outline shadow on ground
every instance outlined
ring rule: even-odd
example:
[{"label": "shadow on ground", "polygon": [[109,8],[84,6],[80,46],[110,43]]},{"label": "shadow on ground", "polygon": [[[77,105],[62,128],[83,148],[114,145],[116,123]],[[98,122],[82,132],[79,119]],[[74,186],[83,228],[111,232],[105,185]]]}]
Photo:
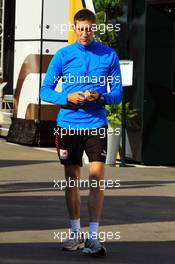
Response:
[{"label": "shadow on ground", "polygon": [[58,161],[52,160],[0,160],[0,168],[7,167],[15,166],[15,167],[19,166],[30,165],[39,164],[54,163],[58,163]]},{"label": "shadow on ground", "polygon": [[[18,193],[32,192],[55,191],[62,191],[62,190],[61,186],[63,186],[64,187],[66,183],[62,182],[63,185],[61,185],[61,180],[60,178],[58,184],[57,180],[48,182],[27,182],[29,183],[24,182],[20,182],[15,180],[17,182],[13,183],[10,183],[0,184],[0,194],[16,193],[20,192]],[[113,182],[113,183],[115,187],[109,187],[106,181],[105,188],[105,189],[111,190],[112,189],[121,189],[126,189],[149,188],[153,188],[157,187],[164,186],[175,183],[175,181],[159,181],[161,180],[155,181],[156,180],[152,181],[120,181],[120,185],[118,188],[118,182]],[[87,190],[90,188],[86,185],[88,184],[87,182],[82,184],[80,187],[81,190]],[[101,188],[104,188],[103,184],[102,182]]]},{"label": "shadow on ground", "polygon": [[108,252],[108,256],[104,259],[94,258],[87,256],[82,255],[81,251],[75,252],[67,252],[61,251],[61,247],[60,243],[44,243],[10,244],[0,244],[0,264],[26,264],[24,263],[44,264],[73,263],[71,264],[80,263],[88,264],[91,263],[102,263],[109,264],[113,263],[122,264],[174,264],[174,259],[175,255],[174,250],[175,246],[175,242],[151,242],[119,242],[107,243],[106,246]]},{"label": "shadow on ground", "polygon": [[[45,230],[62,228],[66,228],[69,226],[67,213],[64,196],[33,196],[10,196],[0,197],[0,232],[30,230]],[[138,223],[145,223],[171,221],[175,221],[175,198],[171,197],[151,196],[106,196],[104,206],[103,218],[101,221],[101,225],[112,225]],[[87,226],[88,213],[87,206],[87,196],[81,196],[81,214],[82,226]]]}]

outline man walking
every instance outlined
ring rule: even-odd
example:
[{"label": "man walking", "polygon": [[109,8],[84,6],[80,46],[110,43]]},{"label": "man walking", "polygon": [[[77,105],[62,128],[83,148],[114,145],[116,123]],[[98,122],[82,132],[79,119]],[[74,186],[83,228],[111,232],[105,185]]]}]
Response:
[{"label": "man walking", "polygon": [[[77,41],[57,51],[49,65],[41,90],[40,95],[41,99],[48,102],[61,105],[61,108],[57,117],[58,132],[57,139],[57,148],[60,161],[64,166],[66,181],[73,180],[80,182],[80,168],[82,165],[82,157],[84,149],[89,159],[89,178],[90,188],[88,204],[89,218],[89,236],[85,243],[80,231],[80,197],[78,185],[72,187],[68,185],[65,192],[67,206],[70,218],[71,232],[71,236],[63,244],[63,250],[76,250],[82,247],[84,253],[96,256],[106,256],[106,249],[100,242],[98,238],[98,229],[102,211],[104,198],[104,190],[101,189],[98,183],[104,179],[104,170],[107,148],[107,121],[105,108],[105,104],[116,104],[121,102],[122,94],[122,88],[119,61],[116,53],[114,50],[95,41],[93,27],[96,22],[96,18],[93,12],[87,9],[82,9],[75,14],[74,19],[75,30]],[[57,82],[62,77],[62,92],[58,93],[55,89]],[[96,181],[96,187],[91,186],[92,181]],[[110,92],[107,92],[107,82],[110,87]]]}]

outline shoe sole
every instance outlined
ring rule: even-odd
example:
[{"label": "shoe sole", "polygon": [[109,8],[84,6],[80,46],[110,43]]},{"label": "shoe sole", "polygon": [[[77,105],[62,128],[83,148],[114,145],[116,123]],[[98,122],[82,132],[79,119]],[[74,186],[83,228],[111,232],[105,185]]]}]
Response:
[{"label": "shoe sole", "polygon": [[80,244],[82,245],[78,245],[72,248],[64,248],[66,247],[62,248],[62,251],[75,251],[81,249],[85,248],[84,247],[84,243]]}]

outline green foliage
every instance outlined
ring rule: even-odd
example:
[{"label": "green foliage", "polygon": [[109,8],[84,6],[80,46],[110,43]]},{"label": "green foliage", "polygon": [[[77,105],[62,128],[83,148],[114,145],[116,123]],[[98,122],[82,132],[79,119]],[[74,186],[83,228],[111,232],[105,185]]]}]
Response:
[{"label": "green foliage", "polygon": [[[108,120],[111,126],[114,127],[121,125],[122,121],[122,103],[115,105],[106,105],[106,111]],[[138,110],[136,109],[130,109],[130,104],[128,103],[126,103],[126,124],[128,127],[132,127],[132,123],[134,122],[135,118],[138,114]]]},{"label": "green foliage", "polygon": [[103,10],[104,13],[106,13],[107,17],[116,18],[116,16],[121,16],[122,14],[122,0],[96,0],[94,1],[95,5],[95,6],[98,12],[98,10]]},{"label": "green foliage", "polygon": [[[116,50],[118,49],[118,31],[116,30],[109,31],[107,28],[108,25],[111,24],[115,27],[117,24],[117,17],[122,16],[122,0],[113,0],[115,1],[107,0],[94,0],[95,7],[96,11],[97,22],[98,30],[96,33],[96,37],[97,41],[101,42],[102,44],[107,45],[112,48]],[[99,25],[103,25],[101,24],[105,25],[105,32],[103,35],[102,32],[100,29]]]},{"label": "green foliage", "polygon": [[107,117],[108,121],[112,127],[115,127],[121,125],[121,117],[122,109],[120,104],[118,105],[106,105],[106,109]]},{"label": "green foliage", "polygon": [[[94,0],[95,7],[96,11],[97,23],[98,29],[100,29],[100,24],[101,25],[105,26],[105,32],[106,33],[102,34],[101,30],[97,30],[96,37],[97,41],[101,42],[101,43],[110,47],[117,51],[118,49],[119,32],[115,30],[110,31],[106,29],[110,23],[114,26],[118,24],[117,19],[118,17],[122,16],[123,0]],[[119,105],[107,105],[106,107],[107,117],[109,122],[111,126],[115,127],[119,125],[121,125],[122,119],[122,104],[117,104]],[[126,105],[126,125],[131,128],[135,120],[135,117],[138,116],[138,110],[134,109],[130,109],[130,105],[128,102]]]}]

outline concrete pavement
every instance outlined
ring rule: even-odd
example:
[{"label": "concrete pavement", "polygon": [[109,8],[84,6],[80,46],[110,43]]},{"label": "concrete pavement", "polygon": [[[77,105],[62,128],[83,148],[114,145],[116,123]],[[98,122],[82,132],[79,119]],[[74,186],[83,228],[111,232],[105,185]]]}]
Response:
[{"label": "concrete pavement", "polygon": [[[175,255],[175,167],[128,167],[124,168],[112,167],[106,166],[106,180],[120,180],[120,188],[114,186],[105,190],[105,200],[103,216],[100,227],[101,234],[105,236],[110,233],[114,236],[105,243],[109,254],[106,259],[96,259],[89,257],[82,256],[81,252],[62,252],[60,240],[55,234],[60,234],[68,231],[69,224],[68,217],[65,205],[64,192],[57,188],[55,183],[64,178],[64,173],[63,168],[59,163],[54,149],[42,149],[12,144],[8,144],[4,139],[0,139],[0,263],[3,264],[11,263],[16,264],[36,264],[75,263],[79,262],[86,263],[108,263],[131,264],[165,264],[174,263]],[[88,188],[81,188],[81,223],[83,231],[87,231],[88,222],[87,203]],[[87,179],[88,175],[88,166],[86,165],[81,169],[82,179]],[[116,234],[121,234],[119,239]]]}]

